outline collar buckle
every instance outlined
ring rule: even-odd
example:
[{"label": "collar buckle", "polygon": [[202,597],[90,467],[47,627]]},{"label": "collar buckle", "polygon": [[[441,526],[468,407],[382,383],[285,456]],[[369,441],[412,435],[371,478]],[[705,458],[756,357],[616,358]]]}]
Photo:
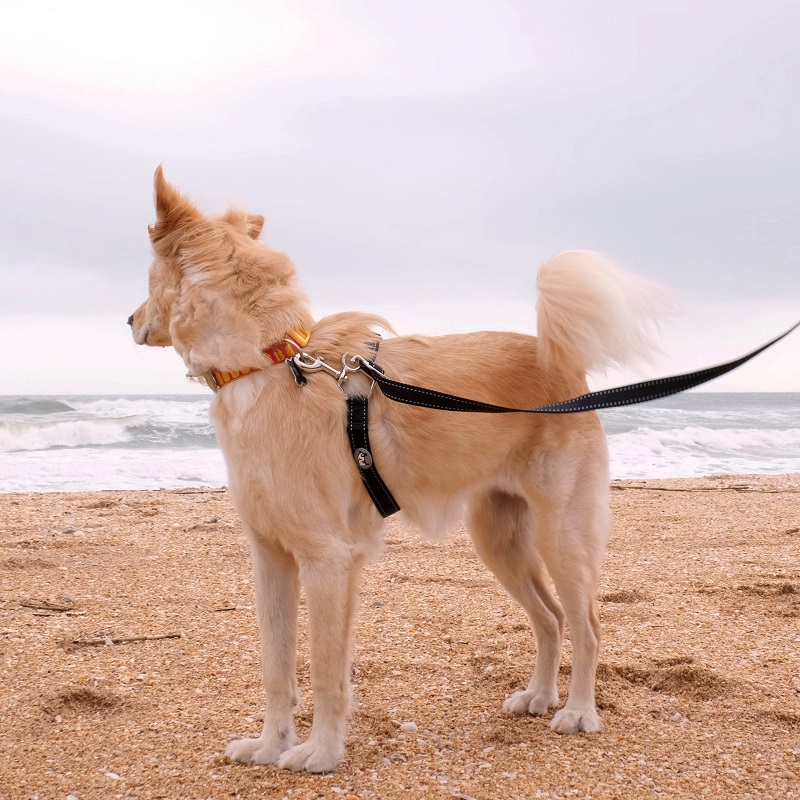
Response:
[{"label": "collar buckle", "polygon": [[211,388],[214,393],[217,393],[221,387],[221,386],[216,377],[214,367],[202,375],[208,387]]}]

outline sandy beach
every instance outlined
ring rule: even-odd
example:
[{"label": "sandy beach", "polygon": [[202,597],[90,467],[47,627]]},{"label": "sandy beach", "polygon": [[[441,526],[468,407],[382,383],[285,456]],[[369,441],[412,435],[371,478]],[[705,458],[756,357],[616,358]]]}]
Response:
[{"label": "sandy beach", "polygon": [[[597,692],[605,729],[601,734],[560,737],[549,731],[547,718],[514,718],[501,711],[503,698],[526,684],[534,654],[526,618],[477,559],[462,527],[434,545],[398,521],[388,522],[386,554],[365,571],[354,664],[357,707],[350,720],[347,758],[334,774],[315,776],[229,763],[223,756],[224,744],[236,735],[258,735],[262,710],[257,637],[248,555],[238,521],[223,489],[0,495],[0,720],[0,798],[51,800],[126,798],[290,798],[598,798],[800,797],[800,475],[614,482],[610,491],[616,520],[599,593],[604,635]],[[300,684],[310,701],[305,617],[301,621]],[[570,654],[567,641],[559,689],[565,698]],[[310,702],[297,712],[301,733],[309,729]]]}]

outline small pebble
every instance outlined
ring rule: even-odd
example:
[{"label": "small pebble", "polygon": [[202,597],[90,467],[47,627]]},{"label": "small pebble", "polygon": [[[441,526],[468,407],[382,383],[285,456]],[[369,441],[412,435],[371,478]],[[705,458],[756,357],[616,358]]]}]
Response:
[{"label": "small pebble", "polygon": [[412,721],[408,722],[404,722],[400,725],[400,729],[406,732],[414,733],[418,730],[418,726]]}]

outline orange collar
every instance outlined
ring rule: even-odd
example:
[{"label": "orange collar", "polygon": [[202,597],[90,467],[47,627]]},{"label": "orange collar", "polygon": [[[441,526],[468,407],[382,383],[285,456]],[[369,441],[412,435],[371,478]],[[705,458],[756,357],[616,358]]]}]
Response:
[{"label": "orange collar", "polygon": [[[309,333],[303,328],[297,328],[288,331],[284,339],[269,346],[263,350],[264,355],[268,358],[273,365],[281,364],[301,352],[308,342],[310,337]],[[213,368],[204,373],[203,377],[210,388],[215,392],[224,386],[242,377],[258,372],[262,368],[250,367],[242,370],[225,371]]]}]

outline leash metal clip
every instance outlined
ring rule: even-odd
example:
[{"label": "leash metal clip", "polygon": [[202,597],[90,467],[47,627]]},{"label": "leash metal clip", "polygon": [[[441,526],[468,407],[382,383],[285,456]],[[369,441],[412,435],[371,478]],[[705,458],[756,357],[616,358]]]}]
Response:
[{"label": "leash metal clip", "polygon": [[312,372],[323,370],[335,377],[340,388],[347,381],[348,373],[360,371],[361,367],[358,356],[350,357],[346,354],[342,357],[342,365],[341,369],[337,369],[329,364],[321,357],[314,356],[305,352],[301,352],[293,357],[291,360],[296,367],[302,372]]}]

